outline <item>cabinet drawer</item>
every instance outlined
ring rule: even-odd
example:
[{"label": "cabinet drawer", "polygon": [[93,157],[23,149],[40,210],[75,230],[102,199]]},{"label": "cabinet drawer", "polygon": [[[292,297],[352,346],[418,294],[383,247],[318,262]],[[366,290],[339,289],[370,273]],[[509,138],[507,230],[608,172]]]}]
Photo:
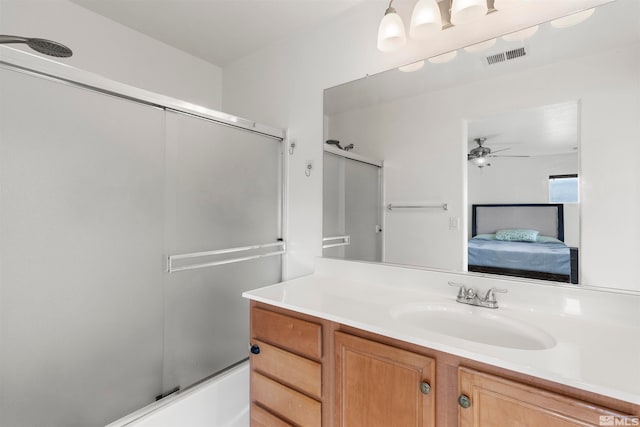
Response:
[{"label": "cabinet drawer", "polygon": [[321,427],[321,403],[311,398],[293,390],[256,372],[251,372],[251,393],[253,401],[270,410],[274,413],[298,425],[306,427]]},{"label": "cabinet drawer", "polygon": [[255,307],[252,310],[252,317],[251,321],[252,325],[253,337],[267,342],[274,345],[311,358],[320,359],[322,355],[322,348],[321,344],[322,330],[321,325]]},{"label": "cabinet drawer", "polygon": [[252,403],[251,408],[251,427],[293,427],[292,425],[275,416],[264,409]]},{"label": "cabinet drawer", "polygon": [[264,374],[269,377],[297,389],[318,399],[321,399],[321,377],[322,369],[320,363],[301,357],[258,340],[253,340],[253,344],[259,345],[260,349],[260,354],[251,354],[252,369]]}]

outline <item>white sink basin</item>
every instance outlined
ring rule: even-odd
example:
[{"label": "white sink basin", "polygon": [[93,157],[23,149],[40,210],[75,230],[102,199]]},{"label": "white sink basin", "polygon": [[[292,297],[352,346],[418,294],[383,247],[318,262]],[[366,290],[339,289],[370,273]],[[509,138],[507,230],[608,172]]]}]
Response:
[{"label": "white sink basin", "polygon": [[409,326],[467,340],[496,346],[527,350],[541,350],[554,347],[556,343],[555,339],[545,331],[529,324],[500,314],[499,309],[495,310],[456,303],[440,303],[436,304],[424,303],[411,303],[391,308],[391,316]]}]

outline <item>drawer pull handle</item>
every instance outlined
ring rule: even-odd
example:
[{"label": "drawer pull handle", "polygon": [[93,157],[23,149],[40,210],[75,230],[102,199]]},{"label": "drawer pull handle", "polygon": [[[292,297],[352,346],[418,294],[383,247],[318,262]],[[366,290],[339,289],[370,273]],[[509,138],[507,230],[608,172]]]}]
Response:
[{"label": "drawer pull handle", "polygon": [[257,345],[251,345],[250,350],[251,353],[256,355],[260,353],[260,347]]},{"label": "drawer pull handle", "polygon": [[458,401],[459,405],[463,408],[469,408],[471,405],[471,401],[469,397],[463,394],[458,397]]},{"label": "drawer pull handle", "polygon": [[420,391],[425,395],[430,393],[431,391],[431,387],[429,383],[425,382],[421,382],[420,385]]}]

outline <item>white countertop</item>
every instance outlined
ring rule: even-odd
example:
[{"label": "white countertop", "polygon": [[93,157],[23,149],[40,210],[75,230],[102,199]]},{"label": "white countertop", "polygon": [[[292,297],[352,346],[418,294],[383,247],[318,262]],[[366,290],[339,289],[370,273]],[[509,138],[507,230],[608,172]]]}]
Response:
[{"label": "white countertop", "polygon": [[[587,290],[468,275],[335,260],[321,260],[315,274],[244,293],[245,298],[317,317],[481,362],[630,402],[640,405],[640,295]],[[478,313],[525,323],[549,334],[556,343],[551,348],[539,350],[524,350],[486,344],[435,332],[398,318],[393,313],[406,306],[422,304],[465,307]],[[455,303],[457,289],[447,286],[448,281],[461,282],[483,291],[493,286],[508,288],[510,293],[496,295],[501,307],[495,310]]]}]

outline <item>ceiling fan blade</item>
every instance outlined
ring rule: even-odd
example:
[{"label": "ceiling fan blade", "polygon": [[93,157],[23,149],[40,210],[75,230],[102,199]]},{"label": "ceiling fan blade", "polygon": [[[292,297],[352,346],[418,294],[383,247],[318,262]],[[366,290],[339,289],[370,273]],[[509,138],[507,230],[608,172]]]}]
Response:
[{"label": "ceiling fan blade", "polygon": [[509,148],[506,148],[498,150],[492,150],[491,153],[492,154],[508,150],[512,149],[510,148],[512,147],[507,147]]},{"label": "ceiling fan blade", "polygon": [[477,155],[469,154],[468,155],[468,160],[470,160],[474,159],[478,157]]},{"label": "ceiling fan blade", "polygon": [[493,155],[489,155],[489,157],[494,157],[511,158],[525,158],[532,157],[529,155],[496,155],[498,156],[491,154]]}]

